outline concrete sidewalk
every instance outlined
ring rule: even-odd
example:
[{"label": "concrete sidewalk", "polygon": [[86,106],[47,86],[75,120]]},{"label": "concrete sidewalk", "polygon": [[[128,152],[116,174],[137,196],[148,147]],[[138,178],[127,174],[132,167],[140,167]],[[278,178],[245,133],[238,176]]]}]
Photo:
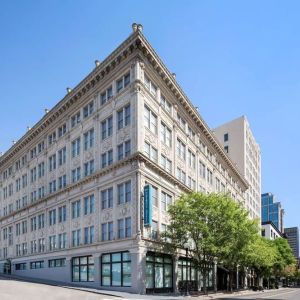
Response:
[{"label": "concrete sidewalk", "polygon": [[[123,299],[150,300],[150,299],[157,300],[173,300],[194,299],[200,300],[217,299],[224,298],[232,296],[236,296],[257,295],[258,293],[248,290],[235,292],[231,293],[213,293],[206,295],[197,295],[187,296],[166,294],[152,295],[142,295],[123,292],[114,291],[91,287],[87,287],[83,285],[79,285],[59,282],[51,280],[47,280],[35,278],[25,278],[20,276],[10,275],[4,275],[0,274],[0,279],[9,280],[13,280],[47,285],[70,289],[107,296],[110,296]],[[268,291],[264,292],[260,292],[259,294],[264,294],[268,292]],[[273,289],[269,291],[274,291]]]}]

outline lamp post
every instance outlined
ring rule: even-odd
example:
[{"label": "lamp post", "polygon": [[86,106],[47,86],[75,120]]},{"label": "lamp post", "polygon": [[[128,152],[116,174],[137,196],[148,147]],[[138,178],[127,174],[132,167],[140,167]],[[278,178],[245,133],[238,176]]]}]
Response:
[{"label": "lamp post", "polygon": [[189,296],[188,283],[188,270],[189,272],[188,263],[188,258],[189,244],[187,243],[183,246],[185,246],[186,256],[186,287],[185,296]]}]

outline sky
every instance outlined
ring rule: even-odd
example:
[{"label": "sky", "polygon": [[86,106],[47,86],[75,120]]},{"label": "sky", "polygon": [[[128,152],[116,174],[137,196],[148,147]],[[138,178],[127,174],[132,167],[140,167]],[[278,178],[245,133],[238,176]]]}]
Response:
[{"label": "sky", "polygon": [[143,33],[170,70],[176,73],[176,79],[211,128],[215,127],[241,115],[246,115],[255,137],[261,148],[262,160],[262,191],[274,193],[285,209],[285,226],[300,226],[300,199],[296,188],[299,184],[300,148],[299,120],[300,116],[300,1],[194,1],[186,0],[144,1],[120,0],[110,1],[80,0],[8,1],[1,0],[0,8],[0,151],[4,152],[26,132],[27,126],[32,126],[43,116],[45,108],[51,108],[65,96],[67,87],[74,87],[93,69],[95,59],[102,60],[131,34],[133,22],[141,23],[144,28]]}]

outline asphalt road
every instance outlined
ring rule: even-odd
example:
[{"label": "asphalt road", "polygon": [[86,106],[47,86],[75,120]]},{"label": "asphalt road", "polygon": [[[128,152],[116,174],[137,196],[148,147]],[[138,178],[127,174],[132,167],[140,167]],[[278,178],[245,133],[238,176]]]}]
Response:
[{"label": "asphalt road", "polygon": [[257,300],[264,299],[285,300],[300,300],[300,288],[286,288],[288,289],[284,289],[272,291],[264,293],[265,292],[259,292],[254,294],[242,296],[238,296],[232,297],[233,296],[223,297],[219,299],[225,299],[230,300],[228,299],[236,300],[240,299],[241,300]]},{"label": "asphalt road", "polygon": [[103,300],[120,299],[120,298],[104,295],[73,289],[55,286],[27,282],[0,278],[0,300]]}]

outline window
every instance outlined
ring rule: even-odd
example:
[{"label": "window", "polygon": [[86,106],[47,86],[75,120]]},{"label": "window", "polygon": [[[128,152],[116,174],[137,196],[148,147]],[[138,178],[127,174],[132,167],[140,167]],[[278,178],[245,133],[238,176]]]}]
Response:
[{"label": "window", "polygon": [[40,229],[44,228],[45,224],[45,216],[44,214],[40,214],[39,216],[38,214],[38,229]]},{"label": "window", "polygon": [[93,147],[94,145],[94,129],[90,129],[88,132],[84,133],[84,150],[88,150],[88,149]]},{"label": "window", "polygon": [[152,160],[157,162],[158,157],[157,150],[157,149],[152,146],[150,146],[150,144],[146,142],[145,141],[144,149],[146,150],[144,150],[147,157],[148,157]]},{"label": "window", "polygon": [[38,252],[40,253],[45,252],[45,238],[39,238],[38,241]]},{"label": "window", "polygon": [[186,147],[184,143],[179,139],[177,139],[177,155],[183,160],[185,160],[186,156]]},{"label": "window", "polygon": [[50,210],[49,213],[49,225],[51,226],[56,224],[56,209],[52,209],[54,210]]},{"label": "window", "polygon": [[59,223],[64,222],[66,221],[66,217],[67,213],[66,205],[59,207],[58,210],[58,221]]},{"label": "window", "polygon": [[113,93],[112,86],[111,86],[107,89],[106,90],[106,91],[101,94],[101,105],[103,105],[113,97]]},{"label": "window", "polygon": [[167,172],[171,173],[172,171],[172,161],[168,159],[165,155],[161,154],[161,165]]},{"label": "window", "polygon": [[124,219],[119,219],[118,222],[118,239],[122,239],[124,238],[131,237],[131,217],[128,217]]},{"label": "window", "polygon": [[207,181],[211,186],[213,183],[213,175],[211,170],[207,168]]},{"label": "window", "polygon": [[189,176],[188,175],[188,179],[187,184],[190,189],[195,190],[196,186],[196,181],[192,178]]},{"label": "window", "polygon": [[19,264],[15,264],[15,270],[26,270],[26,263],[17,263]]},{"label": "window", "polygon": [[229,140],[229,136],[228,133],[225,133],[224,136],[224,142],[227,142]]},{"label": "window", "polygon": [[75,282],[90,282],[94,281],[95,268],[94,265],[94,258],[91,256],[84,256],[82,257],[76,257],[72,258],[72,281]]},{"label": "window", "polygon": [[204,180],[206,177],[206,167],[204,163],[200,161],[199,162],[199,172],[200,178],[201,176]]},{"label": "window", "polygon": [[196,136],[194,131],[192,130],[190,126],[188,126],[188,136],[189,136],[191,140],[195,142],[195,136]]},{"label": "window", "polygon": [[66,163],[66,147],[62,148],[62,149],[58,151],[58,165],[61,166]]},{"label": "window", "polygon": [[31,178],[30,176],[31,179],[31,183],[35,182],[37,177],[36,167],[34,167],[34,168],[30,170],[30,172]]},{"label": "window", "polygon": [[66,187],[67,183],[67,179],[66,175],[62,175],[64,176],[60,176],[58,179],[59,187],[58,185],[59,189],[65,188],[63,187]]},{"label": "window", "polygon": [[90,103],[83,108],[83,118],[86,118],[93,113],[94,109],[94,103],[92,100]]},{"label": "window", "polygon": [[52,180],[54,181],[49,182],[49,192],[50,194],[54,192],[56,192],[56,180]]},{"label": "window", "polygon": [[146,105],[144,108],[144,123],[145,127],[147,127],[152,132],[156,134],[157,134],[157,118],[156,114],[154,114]]},{"label": "window", "polygon": [[130,124],[130,114],[131,116],[130,108],[130,104],[129,104],[117,112],[117,123],[118,129],[124,128]]},{"label": "window", "polygon": [[162,108],[169,113],[171,113],[172,106],[171,106],[170,102],[166,100],[166,98],[162,95],[161,94],[161,99],[160,103]]},{"label": "window", "polygon": [[130,202],[131,200],[131,181],[126,181],[128,182],[120,184],[117,186],[118,194],[118,204],[122,204],[126,202]]},{"label": "window", "polygon": [[52,259],[48,261],[48,264],[49,268],[61,267],[65,267],[66,265],[66,258],[61,258],[59,259]]},{"label": "window", "polygon": [[55,131],[48,136],[48,144],[51,145],[56,141],[56,131]]},{"label": "window", "polygon": [[189,148],[188,150],[188,166],[193,169],[197,168],[196,167],[196,162],[195,155]]},{"label": "window", "polygon": [[129,140],[119,145],[118,146],[118,160],[120,160],[130,155],[131,153],[131,141]]},{"label": "window", "polygon": [[40,178],[44,176],[45,174],[45,164],[46,163],[42,162],[38,164],[38,178]]},{"label": "window", "polygon": [[45,145],[44,141],[43,141],[39,143],[37,147],[38,149],[38,153],[40,153],[44,150],[45,146]]},{"label": "window", "polygon": [[90,195],[85,197],[84,198],[84,215],[91,214],[95,212],[95,200],[94,195]]},{"label": "window", "polygon": [[113,132],[113,119],[111,115],[110,117],[103,121],[102,120],[101,124],[102,140],[106,139],[108,137],[112,136]]},{"label": "window", "polygon": [[56,237],[54,234],[53,236],[49,236],[49,249],[50,251],[55,250],[57,246],[56,243]]},{"label": "window", "polygon": [[71,117],[71,126],[72,128],[78,124],[79,124],[81,120],[81,116],[80,111],[78,112],[74,115]]},{"label": "window", "polygon": [[72,202],[71,208],[72,206],[72,219],[80,217],[80,200],[76,200],[78,201]]},{"label": "window", "polygon": [[113,206],[113,189],[112,187],[105,190],[101,191],[101,205],[102,209],[112,208]]},{"label": "window", "polygon": [[171,292],[173,285],[172,281],[173,267],[172,260],[171,256],[158,253],[148,252],[146,256],[146,289],[152,291],[155,289],[161,289]]},{"label": "window", "polygon": [[81,239],[81,230],[79,229],[77,230],[72,231],[72,247],[75,247],[80,245]]},{"label": "window", "polygon": [[107,166],[111,165],[113,162],[113,151],[112,149],[107,152],[103,153],[101,156],[101,167],[104,168]]},{"label": "window", "polygon": [[80,176],[81,170],[81,168],[79,167],[77,168],[72,170],[72,183],[76,183],[75,182],[80,180],[81,174]]},{"label": "window", "polygon": [[171,147],[172,135],[172,131],[163,123],[161,123],[161,141],[168,146]]},{"label": "window", "polygon": [[56,169],[56,154],[55,154],[49,157],[49,172],[50,172]]},{"label": "window", "polygon": [[38,261],[34,262],[30,262],[30,269],[37,269],[44,268],[44,261]]},{"label": "window", "polygon": [[131,287],[131,256],[129,252],[119,252],[117,253],[103,254],[101,258],[101,282],[102,286],[122,286]]},{"label": "window", "polygon": [[37,228],[37,222],[36,217],[32,217],[31,220],[31,231],[35,231]]},{"label": "window", "polygon": [[227,146],[224,146],[224,149],[226,153],[229,153],[229,146],[225,145]]},{"label": "window", "polygon": [[127,87],[130,83],[130,73],[127,73],[127,74],[123,76],[119,79],[118,79],[116,83],[116,88],[118,94],[123,88]]},{"label": "window", "polygon": [[167,211],[168,207],[172,202],[172,196],[171,196],[168,194],[162,191],[161,194],[161,207],[162,211]]},{"label": "window", "polygon": [[88,176],[92,174],[94,171],[94,160],[92,160],[84,164],[84,176]]},{"label": "window", "polygon": [[84,230],[84,244],[90,244],[94,243],[94,226],[89,226],[91,227],[85,227]]},{"label": "window", "polygon": [[59,138],[66,134],[67,130],[66,124],[64,124],[58,128],[58,136]]},{"label": "window", "polygon": [[71,146],[72,150],[72,157],[75,157],[79,155],[80,153],[80,137],[75,140],[73,141],[72,142]]},{"label": "window", "polygon": [[65,233],[61,233],[63,234],[59,234],[58,237],[58,248],[60,249],[64,249],[66,248],[67,238],[67,234]]},{"label": "window", "polygon": [[176,175],[177,179],[181,181],[181,182],[185,184],[186,182],[186,173],[182,170],[179,168],[177,168],[177,173]]},{"label": "window", "polygon": [[180,128],[185,132],[186,132],[186,122],[178,113],[177,116],[177,121]]},{"label": "window", "polygon": [[147,89],[155,96],[156,96],[157,90],[157,86],[146,76],[144,76],[144,82]]},{"label": "window", "polygon": [[32,241],[31,242],[31,253],[36,253],[37,251],[37,242],[38,241],[34,240]]},{"label": "window", "polygon": [[101,237],[102,241],[114,240],[113,222],[107,222],[109,223],[105,223],[101,224]]}]

